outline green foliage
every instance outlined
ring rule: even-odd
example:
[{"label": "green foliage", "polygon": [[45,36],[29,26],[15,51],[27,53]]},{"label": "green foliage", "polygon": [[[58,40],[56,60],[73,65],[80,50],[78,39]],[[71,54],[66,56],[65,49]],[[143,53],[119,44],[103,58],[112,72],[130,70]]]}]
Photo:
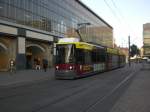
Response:
[{"label": "green foliage", "polygon": [[140,51],[136,45],[132,44],[131,47],[130,55],[133,57],[133,56],[141,54],[140,53]]}]

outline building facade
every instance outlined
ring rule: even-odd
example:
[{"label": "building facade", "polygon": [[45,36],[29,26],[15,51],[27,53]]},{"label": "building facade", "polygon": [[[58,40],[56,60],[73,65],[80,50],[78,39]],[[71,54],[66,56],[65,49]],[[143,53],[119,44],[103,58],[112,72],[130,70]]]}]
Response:
[{"label": "building facade", "polygon": [[[38,61],[42,67],[42,60],[45,59],[48,61],[48,65],[53,67],[53,44],[58,38],[69,37],[78,37],[78,36],[75,30],[80,23],[90,23],[91,25],[80,28],[80,32],[84,41],[97,43],[99,44],[111,46],[114,44],[111,41],[113,37],[112,35],[113,28],[106,22],[80,1],[78,0],[0,0],[0,71],[9,69],[9,63],[11,59],[15,60],[17,69],[26,69],[26,68],[30,69],[35,67],[35,63]],[[107,42],[105,40],[106,38]]]},{"label": "building facade", "polygon": [[128,63],[129,55],[129,49],[126,47],[119,47],[119,48],[126,57],[126,63]]},{"label": "building facade", "polygon": [[143,56],[145,57],[149,57],[150,59],[150,23],[147,23],[143,25]]}]

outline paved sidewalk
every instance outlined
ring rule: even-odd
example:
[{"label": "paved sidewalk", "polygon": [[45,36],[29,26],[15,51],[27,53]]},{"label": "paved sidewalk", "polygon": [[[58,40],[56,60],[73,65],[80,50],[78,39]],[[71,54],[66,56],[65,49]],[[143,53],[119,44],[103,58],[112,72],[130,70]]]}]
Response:
[{"label": "paved sidewalk", "polygon": [[133,80],[133,81],[130,85],[129,87],[120,99],[114,106],[110,112],[150,112],[150,70],[145,70],[141,69],[139,73],[137,73],[137,74]]},{"label": "paved sidewalk", "polygon": [[27,70],[17,71],[17,72],[12,74],[8,72],[0,72],[0,87],[16,86],[25,84],[32,83],[37,81],[50,80],[52,78],[54,78],[54,69],[52,68],[50,69],[48,69],[47,72],[45,72],[42,70]]}]

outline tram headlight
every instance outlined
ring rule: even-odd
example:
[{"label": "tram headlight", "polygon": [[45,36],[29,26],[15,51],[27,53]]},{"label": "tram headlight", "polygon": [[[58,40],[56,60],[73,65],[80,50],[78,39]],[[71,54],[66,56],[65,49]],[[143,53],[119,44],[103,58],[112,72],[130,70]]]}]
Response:
[{"label": "tram headlight", "polygon": [[74,68],[71,66],[68,68],[71,70]]},{"label": "tram headlight", "polygon": [[59,66],[56,66],[57,71],[59,68]]},{"label": "tram headlight", "polygon": [[80,65],[80,70],[82,70],[82,65]]}]

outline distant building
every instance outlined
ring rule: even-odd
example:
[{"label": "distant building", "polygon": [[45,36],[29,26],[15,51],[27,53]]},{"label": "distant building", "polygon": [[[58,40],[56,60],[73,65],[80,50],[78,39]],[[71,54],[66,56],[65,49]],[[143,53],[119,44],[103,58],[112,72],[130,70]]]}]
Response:
[{"label": "distant building", "polygon": [[144,54],[144,50],[142,46],[140,49],[140,57],[143,57],[144,56],[143,52]]},{"label": "distant building", "polygon": [[144,50],[143,56],[145,57],[149,57],[150,59],[150,23],[147,23],[143,25],[143,52]]},{"label": "distant building", "polygon": [[126,47],[120,47],[119,49],[123,52],[126,57],[126,62],[128,62],[129,54],[129,49]]}]

